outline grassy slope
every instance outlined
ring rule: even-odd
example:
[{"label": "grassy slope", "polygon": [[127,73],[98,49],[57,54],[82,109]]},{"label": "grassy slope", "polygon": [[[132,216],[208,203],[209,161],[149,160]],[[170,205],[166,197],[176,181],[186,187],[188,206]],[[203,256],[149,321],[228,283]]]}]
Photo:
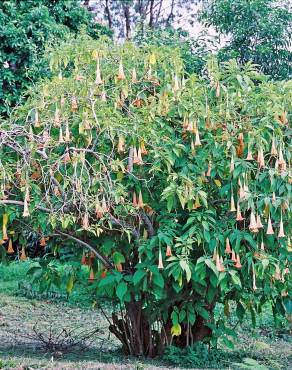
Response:
[{"label": "grassy slope", "polygon": [[[171,365],[161,360],[150,361],[141,359],[125,358],[121,356],[117,341],[112,337],[108,340],[107,324],[98,311],[91,307],[90,290],[83,286],[77,286],[68,300],[30,299],[19,295],[18,282],[26,279],[25,274],[30,264],[26,263],[15,263],[8,266],[0,265],[0,368],[21,368],[87,369],[169,369]],[[250,323],[248,319],[244,326],[239,329],[239,333],[234,350],[221,349],[218,360],[205,364],[218,369],[229,368],[233,369],[240,368],[234,363],[241,363],[244,357],[252,358],[271,369],[289,369],[289,355],[291,351],[291,339],[285,334],[279,337],[279,331],[273,328],[272,317],[269,310],[259,319],[259,327],[255,330],[250,329]],[[36,320],[42,327],[46,323],[53,323],[55,327],[83,327],[89,330],[96,326],[102,331],[89,346],[87,350],[64,355],[59,358],[54,358],[50,355],[39,351],[27,338],[22,338],[23,334],[31,332]],[[253,366],[248,368],[257,369]]]}]

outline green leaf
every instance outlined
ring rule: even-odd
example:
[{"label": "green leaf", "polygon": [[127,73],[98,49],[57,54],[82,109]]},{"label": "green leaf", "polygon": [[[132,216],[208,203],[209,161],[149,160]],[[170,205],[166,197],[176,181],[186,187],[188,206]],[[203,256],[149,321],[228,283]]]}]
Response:
[{"label": "green leaf", "polygon": [[225,345],[227,347],[231,349],[235,348],[234,347],[234,343],[225,336],[222,337],[223,342]]},{"label": "green leaf", "polygon": [[118,252],[114,252],[113,255],[114,264],[124,263],[125,262],[125,258],[122,254]]},{"label": "green leaf", "polygon": [[234,285],[239,287],[241,288],[242,286],[240,278],[237,274],[233,274],[235,275],[231,275],[231,279]]},{"label": "green leaf", "polygon": [[69,295],[72,291],[74,284],[74,277],[72,274],[68,280],[66,287],[66,290]]},{"label": "green leaf", "polygon": [[161,288],[165,287],[164,286],[164,280],[161,274],[157,273],[159,274],[153,274],[153,278],[152,280],[154,284]]},{"label": "green leaf", "polygon": [[133,284],[136,285],[146,276],[146,271],[144,270],[137,270],[134,275],[133,278]]},{"label": "green leaf", "polygon": [[99,287],[103,287],[108,285],[112,285],[116,280],[116,277],[112,274],[107,274],[106,277],[100,280],[98,285]]},{"label": "green leaf", "polygon": [[123,301],[123,299],[127,291],[127,284],[123,281],[121,281],[117,286],[116,291],[117,297],[121,300],[119,301]]}]

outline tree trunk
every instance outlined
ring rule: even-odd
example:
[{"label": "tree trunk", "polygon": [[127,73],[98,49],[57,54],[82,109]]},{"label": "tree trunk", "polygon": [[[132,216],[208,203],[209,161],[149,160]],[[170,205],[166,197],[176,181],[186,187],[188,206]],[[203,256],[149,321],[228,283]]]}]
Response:
[{"label": "tree trunk", "polygon": [[[112,313],[112,323],[109,329],[119,340],[122,344],[122,350],[127,355],[140,356],[144,356],[152,358],[163,353],[165,346],[172,344],[178,347],[183,348],[193,344],[196,341],[208,340],[211,336],[212,332],[210,328],[206,326],[207,322],[204,318],[198,315],[194,326],[186,325],[182,325],[182,332],[180,336],[171,337],[171,331],[172,323],[170,317],[165,324],[156,322],[155,325],[148,319],[143,310],[143,301],[133,301],[126,304],[124,311],[118,314]],[[210,313],[211,318],[208,322],[212,321],[213,307],[205,307]]]},{"label": "tree trunk", "polygon": [[125,18],[126,37],[126,39],[130,39],[131,35],[130,17],[130,14],[129,5],[123,5],[124,14]]}]

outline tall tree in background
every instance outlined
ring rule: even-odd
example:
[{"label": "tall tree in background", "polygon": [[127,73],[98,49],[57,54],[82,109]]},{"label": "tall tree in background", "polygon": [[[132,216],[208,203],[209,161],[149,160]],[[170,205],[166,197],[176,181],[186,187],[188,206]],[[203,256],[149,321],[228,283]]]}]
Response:
[{"label": "tall tree in background", "polygon": [[291,77],[292,60],[291,45],[292,13],[289,9],[288,3],[284,1],[260,0],[210,0],[205,3],[202,15],[202,20],[209,26],[214,26],[217,32],[225,34],[229,37],[229,43],[218,51],[220,60],[227,60],[231,58],[237,58],[240,62],[244,63],[250,60],[259,65],[262,71],[276,79],[283,79]]},{"label": "tall tree in background", "polygon": [[180,25],[183,23],[193,23],[196,18],[197,9],[196,4],[200,2],[195,0],[190,1],[188,0],[87,0],[83,3],[91,11],[96,14],[104,14],[104,19],[108,27],[116,32],[117,36],[121,38],[131,38],[133,32],[137,27],[143,31],[148,29],[163,28],[168,27],[174,24]]},{"label": "tall tree in background", "polygon": [[99,33],[108,33],[109,31],[104,27],[95,22],[92,15],[86,8],[82,6],[80,0],[73,0],[69,1],[63,0],[28,0],[24,1],[14,0],[0,2],[0,114],[7,115],[14,106],[20,102],[21,97],[31,84],[44,73],[43,66],[40,62],[41,57],[45,48],[45,44],[50,40],[55,42],[66,37],[70,33],[76,33],[81,27],[85,28],[87,32],[92,38],[97,38]]}]

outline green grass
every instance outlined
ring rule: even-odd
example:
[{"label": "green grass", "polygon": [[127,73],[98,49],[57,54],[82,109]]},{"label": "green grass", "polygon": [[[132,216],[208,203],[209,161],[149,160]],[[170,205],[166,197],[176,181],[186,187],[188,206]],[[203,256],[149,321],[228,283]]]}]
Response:
[{"label": "green grass", "polygon": [[[92,304],[95,299],[91,285],[87,282],[88,274],[86,267],[81,271],[82,283],[76,284],[71,295],[67,298],[53,299],[37,296],[31,300],[24,291],[18,290],[19,282],[29,283],[29,279],[26,274],[32,263],[31,261],[12,263],[8,265],[0,264],[0,369],[26,369],[30,368],[45,369],[132,369],[168,369],[172,368],[181,369],[185,367],[193,368],[238,369],[244,368],[257,370],[274,369],[291,369],[291,338],[288,334],[287,324],[284,320],[275,327],[270,307],[267,306],[262,315],[257,318],[257,328],[252,330],[250,321],[247,317],[243,324],[237,327],[238,336],[235,340],[235,349],[228,349],[221,342],[217,351],[213,351],[202,361],[202,350],[181,352],[175,351],[161,358],[153,360],[139,359],[122,356],[118,341],[112,336],[108,337],[108,325],[102,315]],[[40,323],[52,323],[56,328],[81,326],[89,330],[96,326],[102,331],[96,337],[86,350],[75,353],[64,354],[54,358],[49,354],[43,353],[34,346],[29,345],[22,335],[30,333],[36,321]],[[58,270],[65,271],[67,265],[59,265]],[[64,294],[66,286],[62,285],[59,291]],[[233,325],[236,321],[233,316],[229,322]]]}]

